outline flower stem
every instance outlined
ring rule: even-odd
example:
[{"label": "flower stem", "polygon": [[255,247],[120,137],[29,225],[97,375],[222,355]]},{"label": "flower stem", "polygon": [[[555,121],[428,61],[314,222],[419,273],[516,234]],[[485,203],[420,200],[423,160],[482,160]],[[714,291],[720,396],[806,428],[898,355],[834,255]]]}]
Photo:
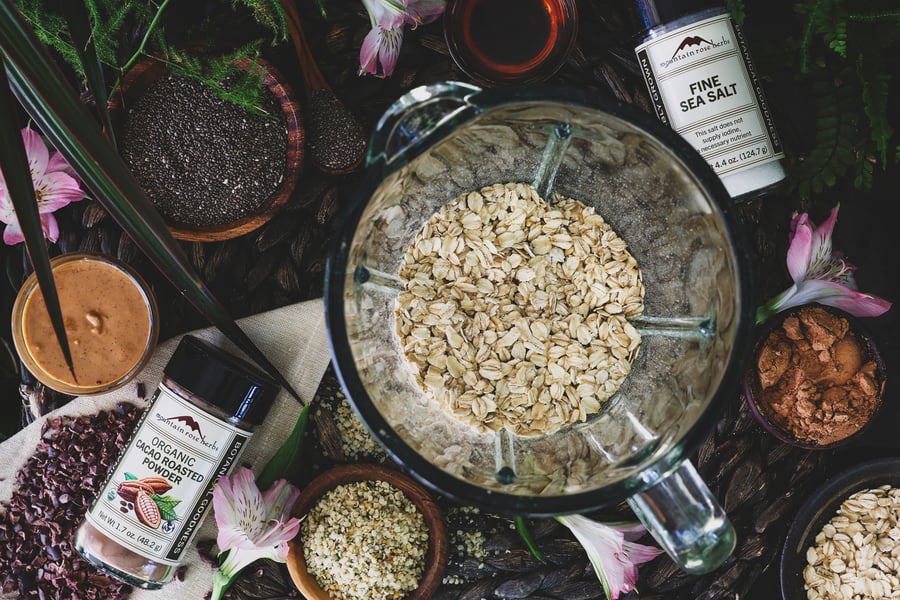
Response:
[{"label": "flower stem", "polygon": [[157,24],[163,12],[170,0],[162,0],[158,7],[156,12],[145,33],[138,48],[127,61],[119,70],[119,74],[110,94],[110,100],[120,84],[122,76],[137,60],[143,53],[150,36]]},{"label": "flower stem", "polygon": [[225,575],[219,568],[213,574],[213,586],[210,600],[221,600],[224,594],[230,587],[239,573],[237,572],[230,576]]}]

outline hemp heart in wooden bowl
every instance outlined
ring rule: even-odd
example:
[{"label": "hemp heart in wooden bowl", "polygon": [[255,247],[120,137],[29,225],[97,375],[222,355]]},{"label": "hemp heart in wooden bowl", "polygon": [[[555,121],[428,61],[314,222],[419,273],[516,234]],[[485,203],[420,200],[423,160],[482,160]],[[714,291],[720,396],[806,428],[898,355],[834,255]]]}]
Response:
[{"label": "hemp heart in wooden bowl", "polygon": [[357,463],[334,468],[320,475],[303,490],[293,513],[303,519],[300,532],[290,544],[288,568],[295,585],[308,598],[316,600],[424,600],[431,597],[441,580],[448,557],[448,540],[441,511],[424,488],[402,473],[381,465]]},{"label": "hemp heart in wooden bowl", "polygon": [[401,262],[400,279],[404,287],[398,297],[395,315],[400,345],[418,385],[444,410],[481,432],[507,429],[520,436],[549,434],[599,411],[603,403],[613,396],[629,373],[641,341],[639,333],[627,320],[642,314],[644,291],[641,273],[626,244],[594,209],[574,200],[557,195],[545,202],[533,187],[519,183],[497,184],[464,194],[442,207],[417,234]]}]

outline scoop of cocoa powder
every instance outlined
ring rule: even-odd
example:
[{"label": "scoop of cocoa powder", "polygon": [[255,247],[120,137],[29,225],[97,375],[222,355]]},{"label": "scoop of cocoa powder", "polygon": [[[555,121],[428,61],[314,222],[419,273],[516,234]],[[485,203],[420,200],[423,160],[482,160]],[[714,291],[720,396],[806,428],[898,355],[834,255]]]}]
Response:
[{"label": "scoop of cocoa powder", "polygon": [[782,324],[770,333],[760,348],[756,365],[760,387],[757,399],[757,406],[771,422],[800,441],[822,446],[838,442],[859,431],[868,421],[875,409],[880,391],[876,375],[876,363],[866,357],[864,344],[851,329],[848,320],[817,306],[808,306],[785,318]]}]

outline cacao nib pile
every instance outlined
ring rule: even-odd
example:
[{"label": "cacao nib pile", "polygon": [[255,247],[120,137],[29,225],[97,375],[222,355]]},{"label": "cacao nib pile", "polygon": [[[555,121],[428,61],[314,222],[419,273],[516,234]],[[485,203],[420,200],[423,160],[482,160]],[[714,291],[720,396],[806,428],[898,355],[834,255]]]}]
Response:
[{"label": "cacao nib pile", "polygon": [[0,579],[4,593],[18,592],[22,598],[95,600],[125,598],[131,587],[101,573],[82,559],[72,544],[74,533],[117,458],[123,449],[140,413],[140,409],[131,404],[121,404],[115,410],[77,418],[56,418],[45,422],[41,441],[32,456],[17,474],[16,489],[0,520]]}]

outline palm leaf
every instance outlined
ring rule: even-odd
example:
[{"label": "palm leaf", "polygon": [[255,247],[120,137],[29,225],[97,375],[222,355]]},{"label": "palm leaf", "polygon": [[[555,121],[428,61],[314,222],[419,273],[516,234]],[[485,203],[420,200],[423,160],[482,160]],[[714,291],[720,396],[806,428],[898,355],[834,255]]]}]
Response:
[{"label": "palm leaf", "polygon": [[0,46],[8,61],[11,86],[20,103],[76,171],[95,197],[156,266],[195,307],[206,318],[299,401],[299,396],[289,383],[241,329],[193,268],[183,250],[170,234],[162,218],[122,160],[97,126],[44,48],[29,29],[27,24],[9,0],[0,0]]},{"label": "palm leaf", "polygon": [[17,109],[11,93],[3,60],[0,56],[0,161],[6,186],[25,240],[25,246],[34,268],[57,339],[70,372],[76,381],[72,358],[45,241],[28,161],[17,117]]},{"label": "palm leaf", "polygon": [[305,404],[301,410],[300,414],[291,434],[279,448],[256,479],[259,489],[264,490],[270,488],[277,479],[284,478],[296,483],[299,472],[300,453],[308,422],[309,404]]},{"label": "palm leaf", "polygon": [[93,97],[98,114],[111,142],[115,148],[116,142],[106,99],[106,86],[101,63],[98,59],[96,48],[93,41],[92,29],[87,10],[82,0],[64,0],[61,4],[75,48],[83,68],[88,89]]}]

